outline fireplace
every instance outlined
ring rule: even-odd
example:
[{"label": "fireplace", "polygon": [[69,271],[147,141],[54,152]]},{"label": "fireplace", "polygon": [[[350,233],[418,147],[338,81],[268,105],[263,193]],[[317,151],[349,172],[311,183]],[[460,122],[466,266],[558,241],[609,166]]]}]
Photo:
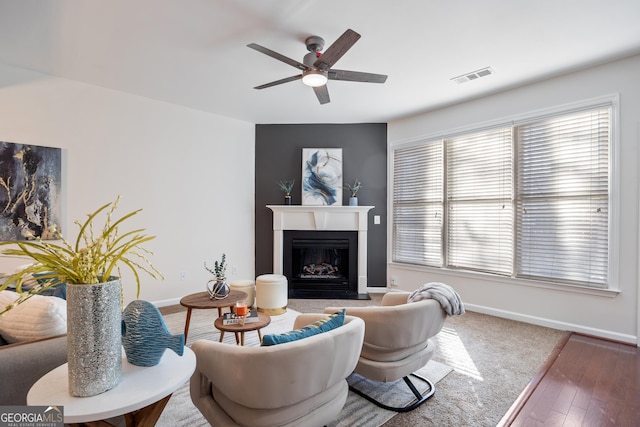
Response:
[{"label": "fireplace", "polygon": [[358,239],[357,232],[351,231],[312,231],[286,230],[283,235],[283,272],[289,282],[289,298],[341,298],[354,299],[358,298],[357,273],[357,252]]},{"label": "fireplace", "polygon": [[[289,283],[289,295],[301,298],[321,298],[370,299],[367,290],[367,244],[368,212],[374,206],[305,206],[267,205],[273,212],[273,273],[286,275]],[[297,235],[296,249],[285,240],[285,234],[287,240]],[[316,257],[315,262],[306,262],[303,258],[315,253]],[[324,256],[318,263],[317,254]],[[295,256],[296,260],[295,272],[293,264]],[[329,244],[320,240],[330,240]]]}]

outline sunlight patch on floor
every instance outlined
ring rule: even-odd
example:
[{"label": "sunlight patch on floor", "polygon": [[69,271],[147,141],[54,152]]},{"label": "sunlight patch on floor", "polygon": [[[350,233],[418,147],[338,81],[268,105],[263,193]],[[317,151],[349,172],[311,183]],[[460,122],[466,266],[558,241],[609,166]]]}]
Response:
[{"label": "sunlight patch on floor", "polygon": [[435,338],[440,352],[444,358],[446,363],[458,372],[483,382],[483,378],[461,340],[455,330],[447,327],[443,327],[439,334]]}]

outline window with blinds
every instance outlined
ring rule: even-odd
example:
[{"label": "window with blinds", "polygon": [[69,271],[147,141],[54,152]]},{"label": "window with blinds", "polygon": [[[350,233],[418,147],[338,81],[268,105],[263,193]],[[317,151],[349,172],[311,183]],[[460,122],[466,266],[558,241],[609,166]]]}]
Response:
[{"label": "window with blinds", "polygon": [[505,276],[535,279],[602,288],[608,286],[609,198],[609,164],[611,105],[606,105],[500,127],[398,147],[393,152],[393,220],[392,256],[393,262],[457,269],[480,271]]},{"label": "window with blinds", "polygon": [[443,243],[442,239],[443,227],[443,142],[437,141],[394,151],[393,216],[393,260],[399,262],[441,267],[443,263]]},{"label": "window with blinds", "polygon": [[541,278],[605,287],[607,283],[608,262],[609,184],[609,167],[610,113],[608,107],[534,122],[517,127],[518,196],[517,201],[517,276]]},{"label": "window with blinds", "polygon": [[463,268],[510,275],[512,271],[513,259],[513,162],[511,128],[501,128],[445,140],[446,151],[447,213],[446,245],[447,263],[450,268]]}]

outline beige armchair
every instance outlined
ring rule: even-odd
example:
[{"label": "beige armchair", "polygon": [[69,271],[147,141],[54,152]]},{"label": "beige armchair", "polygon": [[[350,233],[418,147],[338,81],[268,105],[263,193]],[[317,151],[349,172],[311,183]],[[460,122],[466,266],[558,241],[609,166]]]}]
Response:
[{"label": "beige armchair", "polygon": [[[407,303],[409,292],[392,292],[384,295],[380,307],[347,307],[347,315],[361,317],[365,323],[365,338],[355,372],[371,380],[378,382],[392,382],[402,378],[416,397],[416,401],[405,407],[392,407],[380,402],[352,387],[351,390],[375,404],[388,410],[404,412],[414,409],[431,397],[435,391],[434,383],[414,373],[425,365],[432,358],[436,345],[432,339],[442,328],[447,314],[436,300],[430,299]],[[420,394],[410,379],[410,375],[428,383],[431,389],[425,394]],[[344,307],[325,308],[325,313],[337,311]]]},{"label": "beige armchair", "polygon": [[[332,330],[291,342],[265,347],[243,347],[205,340],[200,340],[193,343],[192,347],[197,359],[196,369],[190,381],[191,399],[210,424],[216,426],[323,426],[334,420],[345,404],[348,393],[347,377],[351,374],[358,360],[364,337],[364,322],[359,318],[346,315],[344,325]],[[302,314],[297,317],[293,328],[298,329],[327,316],[322,314]]]}]

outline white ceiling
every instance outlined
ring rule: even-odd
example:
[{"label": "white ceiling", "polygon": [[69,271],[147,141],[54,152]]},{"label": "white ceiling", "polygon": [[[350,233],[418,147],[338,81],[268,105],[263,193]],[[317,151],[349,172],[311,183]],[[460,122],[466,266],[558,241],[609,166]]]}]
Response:
[{"label": "white ceiling", "polygon": [[[202,0],[0,0],[0,62],[255,123],[329,123],[386,122],[614,59],[640,53],[640,0]],[[320,105],[311,89],[297,81],[261,90],[252,87],[300,73],[297,69],[246,47],[252,41],[301,62],[306,50],[303,39],[314,34],[326,39],[325,49],[349,27],[363,36],[336,64],[336,68],[389,75],[386,84],[329,81],[330,104]],[[451,78],[489,66],[496,74],[459,85]]]}]

